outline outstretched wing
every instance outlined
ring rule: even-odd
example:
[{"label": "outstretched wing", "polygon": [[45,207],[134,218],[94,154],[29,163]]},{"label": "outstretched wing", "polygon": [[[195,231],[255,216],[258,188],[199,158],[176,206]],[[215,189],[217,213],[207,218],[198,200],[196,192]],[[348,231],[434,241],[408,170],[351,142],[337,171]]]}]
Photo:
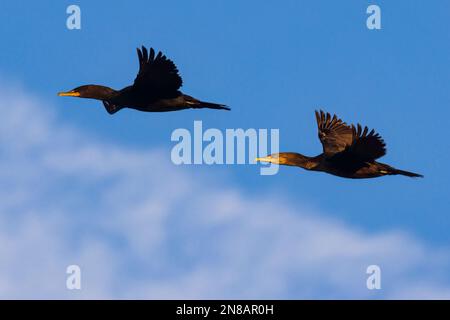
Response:
[{"label": "outstretched wing", "polygon": [[182,80],[174,63],[159,51],[156,56],[154,49],[150,47],[150,54],[143,45],[142,49],[137,48],[137,52],[139,60],[139,71],[134,82],[134,87],[141,92],[152,97],[165,98],[169,98],[177,95],[178,90],[182,85]]},{"label": "outstretched wing", "polygon": [[371,161],[380,158],[386,154],[386,145],[384,141],[381,136],[372,129],[370,132],[367,126],[362,129],[361,125],[357,123],[357,127],[352,125],[353,138],[353,142],[351,146],[345,151],[350,155],[362,161]]},{"label": "outstretched wing", "polygon": [[386,145],[380,135],[373,130],[369,131],[368,127],[362,128],[360,124],[349,126],[335,115],[332,116],[328,113],[321,112],[316,111],[316,116],[319,132],[319,138],[322,143],[325,156],[344,159],[355,159],[359,161],[372,161],[386,155]]},{"label": "outstretched wing", "polygon": [[335,154],[343,151],[351,145],[353,141],[353,129],[335,115],[331,116],[331,115],[320,110],[320,112],[316,111],[315,112],[318,128],[318,136],[323,146],[323,151],[326,156],[329,157],[333,156]]}]

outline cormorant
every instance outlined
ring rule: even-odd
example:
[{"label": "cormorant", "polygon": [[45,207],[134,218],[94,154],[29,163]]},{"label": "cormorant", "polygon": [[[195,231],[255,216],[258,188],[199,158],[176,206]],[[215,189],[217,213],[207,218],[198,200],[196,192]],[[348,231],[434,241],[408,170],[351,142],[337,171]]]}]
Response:
[{"label": "cormorant", "polygon": [[113,114],[126,107],[149,112],[159,112],[174,111],[192,108],[204,108],[230,110],[227,106],[220,104],[204,102],[182,93],[179,89],[182,85],[182,80],[174,63],[159,51],[156,55],[154,49],[150,47],[150,55],[147,50],[143,45],[142,50],[138,48],[137,52],[139,60],[139,71],[134,81],[133,85],[126,87],[118,91],[108,87],[99,85],[84,85],[67,92],[58,93],[59,96],[68,96],[101,100],[108,113]]},{"label": "cormorant", "polygon": [[263,158],[257,158],[256,161],[268,162],[282,165],[297,166],[308,170],[325,172],[337,176],[356,179],[361,178],[371,178],[389,175],[404,175],[410,177],[424,177],[419,174],[397,169],[385,164],[375,161],[386,154],[386,149],[385,144],[380,135],[373,130],[369,131],[367,127],[362,128],[360,124],[349,126],[335,115],[332,116],[328,113],[315,111],[318,128],[318,136],[323,146],[323,153],[314,157],[309,157],[296,153],[288,152],[273,154]]}]

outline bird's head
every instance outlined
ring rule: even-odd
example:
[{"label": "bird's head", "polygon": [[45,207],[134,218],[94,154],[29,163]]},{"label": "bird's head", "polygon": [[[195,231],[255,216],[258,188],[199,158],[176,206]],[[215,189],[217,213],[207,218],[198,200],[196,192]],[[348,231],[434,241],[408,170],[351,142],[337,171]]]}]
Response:
[{"label": "bird's head", "polygon": [[97,85],[84,85],[76,88],[72,90],[65,92],[59,92],[57,96],[67,96],[74,97],[87,98],[101,100],[106,100],[112,97],[116,91],[108,87]]},{"label": "bird's head", "polygon": [[308,157],[306,157],[300,154],[291,152],[281,152],[283,153],[278,153],[269,155],[265,157],[257,158],[256,157],[255,161],[272,163],[275,164],[284,165],[297,166],[304,167],[307,161],[308,161]]}]

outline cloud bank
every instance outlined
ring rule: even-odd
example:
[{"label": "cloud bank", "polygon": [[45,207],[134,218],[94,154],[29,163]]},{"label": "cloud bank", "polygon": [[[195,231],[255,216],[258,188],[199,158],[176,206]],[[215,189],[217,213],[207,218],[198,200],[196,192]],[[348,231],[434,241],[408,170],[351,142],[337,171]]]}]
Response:
[{"label": "cloud bank", "polygon": [[[214,177],[197,177],[183,167],[174,166],[170,160],[170,151],[153,149],[137,150],[97,139],[76,128],[61,124],[47,103],[18,89],[3,86],[0,90],[0,269],[0,298],[59,298],[63,299],[92,298],[152,299],[171,298],[189,299],[208,298],[328,299],[333,298],[450,298],[450,285],[446,275],[449,269],[450,254],[442,248],[429,247],[411,235],[395,230],[374,234],[368,234],[303,205],[266,195],[250,196],[238,186],[228,183],[224,185]],[[366,289],[366,267],[372,264],[380,265],[382,272],[382,289],[373,291]],[[66,290],[66,267],[72,264],[80,265],[82,273],[82,290]]]}]

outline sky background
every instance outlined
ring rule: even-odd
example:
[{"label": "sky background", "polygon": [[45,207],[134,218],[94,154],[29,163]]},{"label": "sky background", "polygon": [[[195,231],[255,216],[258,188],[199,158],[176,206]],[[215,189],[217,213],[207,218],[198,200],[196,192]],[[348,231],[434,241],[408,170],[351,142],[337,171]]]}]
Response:
[{"label": "sky background", "polygon": [[[1,54],[0,65],[0,257],[0,297],[5,298],[375,298],[450,298],[449,148],[448,127],[450,97],[450,4],[447,0],[421,1],[293,1],[271,2],[229,1],[77,1],[3,2],[0,17]],[[424,174],[424,180],[397,176],[355,181],[283,166],[276,176],[260,176],[258,165],[175,166],[170,162],[171,132],[178,127],[192,130],[194,120],[203,120],[203,128],[276,128],[280,130],[280,150],[315,155],[321,152],[313,110],[320,108],[336,114],[349,123],[360,123],[376,129],[387,142],[388,153],[381,161],[399,168]],[[191,110],[169,113],[144,113],[126,109],[110,117],[98,101],[56,97],[56,93],[85,84],[103,84],[119,90],[133,82],[138,66],[135,48],[143,44],[162,51],[177,64],[184,81],[183,92],[204,100],[228,104],[233,111]],[[65,267],[77,263],[82,269],[82,291],[70,291],[65,288]],[[367,291],[365,269],[372,263],[382,268],[382,291]],[[382,30],[368,30],[366,9],[371,3],[381,6]],[[81,30],[66,29],[66,8],[73,3],[81,7]]]}]

